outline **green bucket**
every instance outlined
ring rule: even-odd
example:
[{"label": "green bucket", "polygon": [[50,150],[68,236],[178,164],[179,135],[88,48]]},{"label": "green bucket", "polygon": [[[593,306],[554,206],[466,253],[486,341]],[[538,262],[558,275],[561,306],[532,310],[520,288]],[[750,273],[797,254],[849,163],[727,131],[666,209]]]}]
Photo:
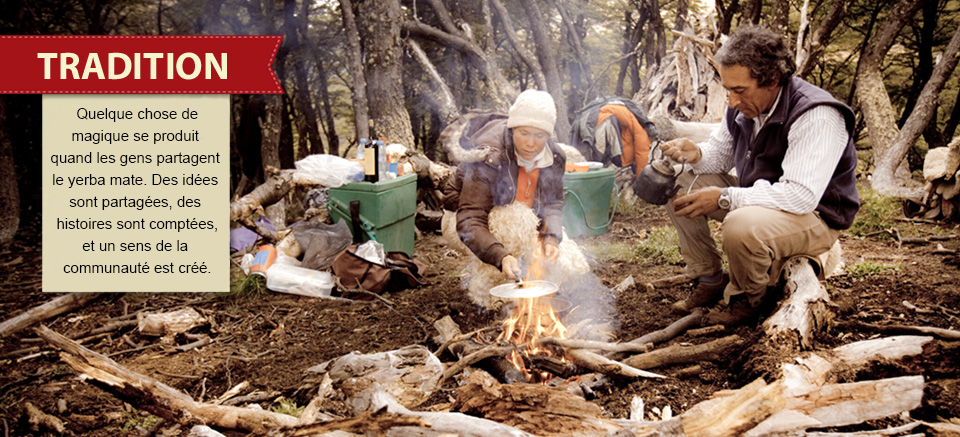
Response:
[{"label": "green bucket", "polygon": [[[334,224],[343,219],[349,224],[353,233],[360,233],[354,236],[355,241],[361,242],[373,239],[381,243],[386,251],[402,251],[411,256],[414,254],[416,202],[416,174],[408,174],[394,179],[375,183],[357,182],[346,184],[340,187],[329,189],[328,210]],[[358,201],[358,223],[354,227],[349,203]]]},{"label": "green bucket", "polygon": [[615,185],[615,170],[610,167],[586,172],[568,172],[564,174],[563,182],[564,192],[563,224],[568,237],[594,236],[606,233],[612,220],[615,207],[611,211],[611,195],[614,191]]}]

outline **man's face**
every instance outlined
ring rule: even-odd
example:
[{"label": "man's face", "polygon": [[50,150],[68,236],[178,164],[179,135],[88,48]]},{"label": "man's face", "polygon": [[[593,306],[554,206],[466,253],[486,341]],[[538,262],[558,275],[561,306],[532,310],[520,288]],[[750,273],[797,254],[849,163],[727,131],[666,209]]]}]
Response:
[{"label": "man's face", "polygon": [[719,70],[723,86],[728,90],[728,103],[730,108],[736,109],[749,118],[755,118],[762,113],[768,111],[773,106],[781,87],[775,83],[765,87],[758,86],[758,80],[751,76],[747,67],[736,65],[726,67],[720,66]]},{"label": "man's face", "polygon": [[535,158],[542,151],[550,137],[550,133],[538,128],[527,126],[518,126],[513,129],[513,138],[515,147],[518,154],[525,159],[529,160]]}]

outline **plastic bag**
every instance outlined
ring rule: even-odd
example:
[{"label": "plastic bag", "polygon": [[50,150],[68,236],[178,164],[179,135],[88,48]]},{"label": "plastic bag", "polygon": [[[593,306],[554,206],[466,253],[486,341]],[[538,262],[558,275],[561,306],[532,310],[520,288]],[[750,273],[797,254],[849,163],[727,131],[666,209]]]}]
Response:
[{"label": "plastic bag", "polygon": [[292,228],[298,243],[303,250],[304,254],[301,266],[306,268],[318,270],[326,270],[331,266],[335,257],[348,246],[352,243],[352,235],[346,220],[341,220],[332,225],[322,223],[306,222],[302,221],[294,224]]},{"label": "plastic bag", "polygon": [[276,292],[314,297],[330,298],[335,283],[332,273],[324,272],[283,264],[274,264],[267,272],[267,288]]},{"label": "plastic bag", "polygon": [[384,249],[382,244],[374,240],[369,240],[366,242],[359,245],[356,249],[355,254],[361,258],[369,262],[381,265],[385,265],[385,260],[386,258]]},{"label": "plastic bag", "polygon": [[348,160],[337,156],[326,154],[314,154],[294,163],[297,170],[294,176],[295,182],[307,184],[317,184],[327,187],[338,187],[347,183],[363,180],[363,167],[361,163]]}]

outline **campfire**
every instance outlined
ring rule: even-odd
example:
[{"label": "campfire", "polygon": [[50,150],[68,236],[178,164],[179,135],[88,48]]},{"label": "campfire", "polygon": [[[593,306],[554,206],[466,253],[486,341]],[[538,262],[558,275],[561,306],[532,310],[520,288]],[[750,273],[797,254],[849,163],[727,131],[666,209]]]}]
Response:
[{"label": "campfire", "polygon": [[[572,367],[564,355],[562,348],[542,341],[548,339],[567,339],[569,330],[561,321],[560,314],[570,309],[571,303],[554,295],[558,289],[557,285],[543,280],[544,274],[542,251],[536,250],[524,280],[496,287],[490,291],[494,296],[513,299],[506,307],[510,314],[502,323],[499,334],[494,341],[498,344],[512,346],[505,358],[508,363],[521,374],[526,382],[546,384],[559,374],[569,373]],[[480,342],[490,343],[481,337]],[[535,247],[540,247],[539,242],[534,242]],[[503,379],[510,380],[505,374]]]},{"label": "campfire", "polygon": [[506,358],[516,369],[523,373],[527,382],[536,382],[545,383],[551,380],[555,375],[548,371],[532,369],[531,363],[540,362],[554,358],[563,363],[567,362],[558,348],[541,343],[541,339],[548,337],[566,339],[568,330],[561,321],[553,305],[554,301],[558,299],[546,296],[531,298],[519,298],[514,302],[512,315],[503,322],[502,329],[497,341],[518,346],[509,353]]}]

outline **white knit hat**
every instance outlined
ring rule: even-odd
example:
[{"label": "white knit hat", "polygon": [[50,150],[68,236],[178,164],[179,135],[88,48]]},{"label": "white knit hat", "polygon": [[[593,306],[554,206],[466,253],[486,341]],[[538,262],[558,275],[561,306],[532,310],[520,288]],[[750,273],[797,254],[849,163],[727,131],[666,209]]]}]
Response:
[{"label": "white knit hat", "polygon": [[528,126],[538,128],[544,130],[552,135],[556,118],[556,107],[553,99],[548,92],[530,89],[522,92],[517,98],[509,110],[509,117],[507,121],[507,127],[511,128],[521,126]]}]

